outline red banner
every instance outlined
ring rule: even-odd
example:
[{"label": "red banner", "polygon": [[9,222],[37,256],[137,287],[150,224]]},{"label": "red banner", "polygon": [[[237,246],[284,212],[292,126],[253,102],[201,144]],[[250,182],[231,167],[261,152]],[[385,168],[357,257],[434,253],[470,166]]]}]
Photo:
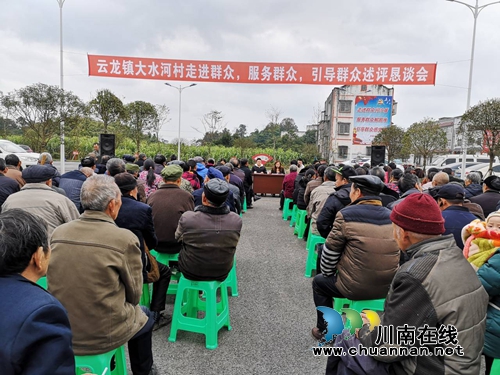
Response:
[{"label": "red banner", "polygon": [[435,79],[437,64],[433,63],[417,64],[339,64],[273,63],[230,62],[214,61],[181,60],[108,56],[96,55],[88,55],[89,69],[90,76],[179,81],[241,83],[280,84],[348,85],[435,85]]}]

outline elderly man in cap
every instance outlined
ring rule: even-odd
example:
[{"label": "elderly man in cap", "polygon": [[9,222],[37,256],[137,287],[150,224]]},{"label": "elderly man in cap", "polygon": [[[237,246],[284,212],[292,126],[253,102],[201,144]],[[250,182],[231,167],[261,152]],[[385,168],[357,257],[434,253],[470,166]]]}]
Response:
[{"label": "elderly man in cap", "polygon": [[230,191],[233,195],[233,201],[236,214],[240,214],[242,210],[240,191],[237,186],[231,184],[230,179],[231,178],[230,171],[231,171],[229,167],[223,166],[214,167],[221,172],[228,185]]},{"label": "elderly man in cap", "polygon": [[453,234],[457,245],[463,251],[464,246],[461,234],[463,227],[477,219],[477,217],[470,212],[468,208],[464,206],[465,190],[463,186],[455,183],[450,183],[441,187],[435,196],[445,222],[444,223],[445,230],[444,235]]},{"label": "elderly man in cap", "polygon": [[[361,344],[365,347],[379,349],[377,357],[364,357],[363,361],[371,361],[372,374],[374,365],[384,363],[385,372],[376,372],[391,374],[429,374],[438,375],[451,374],[474,375],[481,373],[481,354],[483,347],[488,296],[475,272],[456,245],[452,235],[440,236],[444,231],[444,221],[438,206],[432,197],[426,194],[412,194],[394,208],[390,216],[393,226],[393,236],[399,248],[408,255],[409,261],[399,268],[392,282],[387,296],[379,327],[371,327],[363,313],[363,326],[356,334],[359,339],[349,340],[349,347]],[[331,356],[328,361],[326,374],[333,374],[353,358]],[[415,335],[403,340],[395,336],[402,329],[411,330]],[[428,348],[428,355],[404,354],[411,348],[417,350]],[[436,353],[437,348],[451,350],[447,355]],[[337,340],[336,345],[345,346],[347,340]],[[388,351],[393,348],[401,351],[395,355]],[[384,350],[388,355],[382,356]]]},{"label": "elderly man in cap", "polygon": [[183,243],[183,247],[179,255],[179,267],[184,276],[188,279],[198,281],[210,281],[214,280],[221,281],[225,280],[233,266],[234,256],[239,239],[242,226],[242,220],[237,214],[230,212],[225,203],[229,194],[228,184],[224,179],[214,178],[206,182],[203,188],[202,205],[196,207],[194,211],[186,212],[181,217],[174,237]]},{"label": "elderly man in cap", "polygon": [[[214,178],[219,178],[217,179],[225,180],[225,178],[221,172],[221,171],[213,167],[207,168],[207,173],[203,183],[205,183]],[[204,190],[203,189],[199,189],[195,191],[194,190],[193,194],[195,206],[203,205],[202,198]],[[228,195],[226,200],[226,204],[231,212],[236,212],[236,208],[234,202],[234,197],[232,192],[230,191]]]},{"label": "elderly man in cap", "polygon": [[483,208],[484,216],[486,217],[491,213],[496,210],[497,203],[500,201],[500,177],[496,176],[489,176],[484,180],[483,185],[483,193],[474,197],[470,198],[471,202],[479,204]]},{"label": "elderly man in cap", "polygon": [[155,250],[161,253],[176,254],[181,250],[181,245],[175,238],[175,232],[181,215],[185,212],[194,210],[194,200],[191,194],[180,188],[181,180],[183,169],[178,165],[168,165],[161,172],[163,182],[154,194],[149,195],[147,203],[152,209],[154,225],[158,239],[158,244]]},{"label": "elderly man in cap", "polygon": [[22,163],[17,155],[13,154],[9,154],[5,156],[5,162],[7,165],[8,170],[5,174],[6,176],[15,180],[18,182],[20,188],[22,188],[25,184],[25,182],[22,177]]},{"label": "elderly man in cap", "polygon": [[23,170],[22,176],[26,183],[23,187],[20,192],[11,195],[7,198],[2,207],[2,212],[15,208],[23,209],[39,217],[44,220],[48,226],[49,237],[58,226],[71,221],[77,219],[80,215],[74,203],[65,196],[56,192],[52,187],[52,179],[56,173],[53,168],[42,165],[34,165]]},{"label": "elderly man in cap", "polygon": [[53,186],[58,187],[59,187],[59,183],[61,176],[59,172],[55,166],[53,164],[53,159],[50,153],[46,152],[44,152],[40,154],[38,162],[39,165],[44,165],[54,170],[54,176],[52,179]]},{"label": "elderly man in cap", "polygon": [[[390,219],[390,210],[382,206],[382,202],[379,196],[385,185],[378,177],[370,175],[350,177],[351,184],[350,198],[352,203],[337,214],[332,229],[327,238],[322,251],[321,260],[321,274],[316,275],[312,282],[314,300],[316,307],[323,306],[333,308],[332,297],[345,298],[353,300],[364,300],[385,298],[389,289],[390,284],[398,267],[400,258],[398,246],[392,237],[392,227]],[[317,310],[317,326],[312,329],[312,336],[321,341],[327,328],[321,312]]]},{"label": "elderly man in cap", "polygon": [[20,187],[18,183],[13,179],[5,176],[9,169],[6,164],[4,159],[0,158],[0,213],[1,211],[1,206],[10,195],[19,191]]}]

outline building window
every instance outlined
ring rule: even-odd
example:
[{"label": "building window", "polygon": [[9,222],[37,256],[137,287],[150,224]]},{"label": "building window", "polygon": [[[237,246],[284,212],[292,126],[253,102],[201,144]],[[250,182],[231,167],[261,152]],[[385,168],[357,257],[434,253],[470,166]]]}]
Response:
[{"label": "building window", "polygon": [[352,101],[350,100],[339,100],[339,112],[346,113],[350,113],[351,111],[351,107]]},{"label": "building window", "polygon": [[348,146],[339,146],[338,148],[339,158],[347,158],[348,156]]},{"label": "building window", "polygon": [[350,123],[346,123],[340,122],[338,124],[338,134],[347,135],[351,134],[350,133]]}]

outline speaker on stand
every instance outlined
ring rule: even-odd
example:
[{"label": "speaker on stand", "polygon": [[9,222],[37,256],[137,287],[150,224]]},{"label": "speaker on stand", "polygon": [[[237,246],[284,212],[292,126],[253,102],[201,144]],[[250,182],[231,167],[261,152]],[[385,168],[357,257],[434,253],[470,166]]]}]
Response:
[{"label": "speaker on stand", "polygon": [[378,166],[380,164],[384,164],[385,162],[385,151],[386,147],[384,146],[372,146],[371,149],[371,166],[374,167]]},{"label": "speaker on stand", "polygon": [[102,156],[107,155],[111,157],[111,158],[115,157],[115,147],[116,149],[115,140],[115,134],[100,134],[99,137],[99,152],[100,150],[99,162],[100,164]]}]

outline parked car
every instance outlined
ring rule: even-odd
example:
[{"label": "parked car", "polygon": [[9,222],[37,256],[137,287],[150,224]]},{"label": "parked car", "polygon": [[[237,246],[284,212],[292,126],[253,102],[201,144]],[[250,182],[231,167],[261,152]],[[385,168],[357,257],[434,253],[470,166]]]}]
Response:
[{"label": "parked car", "polygon": [[[475,165],[469,168],[466,168],[465,173],[466,174],[462,177],[462,179],[466,177],[469,173],[474,172],[481,172],[484,178],[488,177],[490,174],[488,173],[489,169],[489,162],[487,163],[483,163]],[[500,176],[500,163],[493,163],[492,168],[492,175],[496,175]]]},{"label": "parked car", "polygon": [[[439,167],[432,167],[437,169],[442,170],[445,168],[451,168],[454,173],[455,177],[460,178],[461,178],[461,170],[462,165],[461,161],[460,163],[454,163]],[[482,164],[484,163],[476,162],[466,162],[466,168],[468,168],[472,167],[476,165]]]},{"label": "parked car", "polygon": [[26,145],[18,144],[18,146],[19,146],[25,150],[26,152],[30,153],[34,152],[33,151],[30,147]]},{"label": "parked car", "polygon": [[[439,167],[445,167],[450,164],[459,163],[462,161],[462,154],[453,154],[449,155],[440,155],[434,160],[430,166]],[[466,155],[466,162],[475,162],[484,163],[489,162],[489,155]],[[499,162],[498,157],[495,157],[495,162]]]},{"label": "parked car", "polygon": [[24,166],[37,165],[40,154],[32,152],[26,152],[26,150],[11,141],[7,140],[0,139],[0,157],[5,158],[6,155],[11,154],[16,154],[19,158]]}]

